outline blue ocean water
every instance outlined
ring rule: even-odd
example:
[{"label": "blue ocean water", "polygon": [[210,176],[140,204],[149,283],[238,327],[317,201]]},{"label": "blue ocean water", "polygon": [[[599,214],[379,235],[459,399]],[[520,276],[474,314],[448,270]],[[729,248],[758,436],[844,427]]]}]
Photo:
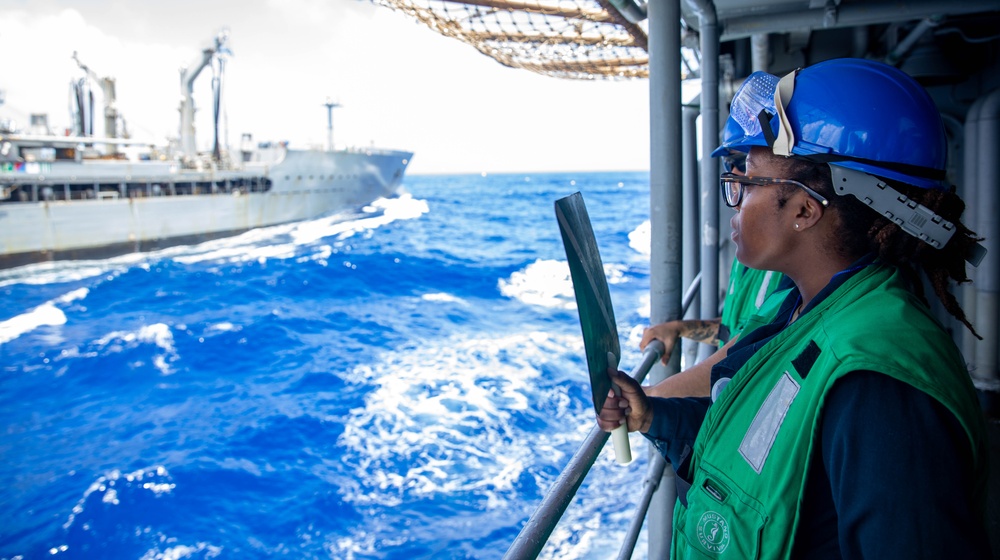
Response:
[{"label": "blue ocean water", "polygon": [[[35,265],[0,272],[0,558],[241,558],[434,559],[500,558],[594,424],[582,342],[568,270],[552,206],[556,199],[579,191],[584,194],[609,278],[626,370],[638,362],[641,327],[648,323],[648,173],[560,173],[406,177],[404,195],[346,214],[249,232],[239,237],[106,260]],[[635,462],[618,466],[608,445],[540,556],[551,559],[614,557],[630,521],[646,467],[644,441],[632,434]]]}]

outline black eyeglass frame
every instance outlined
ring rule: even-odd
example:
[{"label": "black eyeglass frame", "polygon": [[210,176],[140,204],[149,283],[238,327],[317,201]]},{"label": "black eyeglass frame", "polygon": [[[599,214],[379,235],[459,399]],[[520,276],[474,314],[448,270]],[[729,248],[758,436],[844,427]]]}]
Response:
[{"label": "black eyeglass frame", "polygon": [[[720,185],[723,199],[726,205],[731,208],[735,208],[741,204],[745,193],[745,187],[747,184],[761,186],[787,184],[799,187],[806,191],[808,195],[820,202],[823,207],[829,207],[829,200],[824,197],[814,190],[802,183],[796,180],[765,177],[754,177],[746,176],[730,173],[723,173],[720,177]],[[735,201],[730,201],[734,192],[733,188],[728,186],[734,183],[739,185],[738,191],[735,191]]]}]

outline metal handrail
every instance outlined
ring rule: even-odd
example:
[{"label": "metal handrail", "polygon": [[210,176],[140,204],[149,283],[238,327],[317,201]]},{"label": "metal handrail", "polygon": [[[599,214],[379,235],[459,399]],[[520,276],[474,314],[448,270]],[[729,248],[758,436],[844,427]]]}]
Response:
[{"label": "metal handrail", "polygon": [[[633,553],[653,495],[658,488],[666,466],[666,460],[658,453],[652,453],[639,503],[635,511],[618,556],[618,560],[629,560]],[[700,289],[701,281],[700,271],[693,279],[688,289],[683,296],[682,307],[682,315],[687,313]]]},{"label": "metal handrail", "polygon": [[[595,425],[582,444],[561,473],[504,555],[504,560],[534,560],[542,549],[584,480],[610,435]],[[656,489],[665,466],[664,460],[656,454],[650,464],[642,497],[623,544],[619,558],[629,558],[633,550],[652,495]],[[629,374],[640,383],[644,380],[652,366],[662,357],[665,347],[660,341],[654,340],[647,345],[642,355],[640,362]],[[682,303],[682,315],[686,312],[700,289],[701,273],[694,278],[684,295]]]},{"label": "metal handrail", "polygon": [[646,477],[643,483],[643,492],[624,540],[618,556],[618,560],[629,560],[632,556],[636,544],[653,495],[658,487],[666,466],[666,460],[658,453],[653,453],[649,463]]},{"label": "metal handrail", "polygon": [[[595,425],[580,448],[576,452],[505,554],[503,559],[535,559],[540,552],[588,473],[609,437],[610,433]],[[645,348],[640,364],[629,374],[634,378],[644,378],[652,366],[662,355],[665,349],[661,342],[654,340]]]}]

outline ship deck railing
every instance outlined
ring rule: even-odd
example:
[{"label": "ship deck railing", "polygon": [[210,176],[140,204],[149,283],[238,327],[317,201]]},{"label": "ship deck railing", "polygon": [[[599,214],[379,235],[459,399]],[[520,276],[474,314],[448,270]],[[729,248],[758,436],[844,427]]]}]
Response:
[{"label": "ship deck railing", "polygon": [[[503,560],[533,560],[538,556],[588,474],[610,436],[596,424],[553,484],[505,554]],[[618,559],[625,560],[631,558],[654,493],[659,487],[667,463],[658,452],[652,452],[639,501],[623,540]],[[655,340],[648,344],[641,356],[639,364],[630,372],[631,377],[642,383],[649,371],[663,355],[665,348],[661,341]],[[687,313],[700,288],[701,277],[698,273],[685,293],[682,302],[682,315]]]}]

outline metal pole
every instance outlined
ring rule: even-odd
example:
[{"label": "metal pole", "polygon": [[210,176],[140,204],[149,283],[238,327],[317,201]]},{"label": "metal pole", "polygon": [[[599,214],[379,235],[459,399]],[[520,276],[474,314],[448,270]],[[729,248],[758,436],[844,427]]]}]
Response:
[{"label": "metal pole", "polygon": [[[700,252],[700,192],[698,174],[697,135],[697,119],[700,109],[686,105],[683,109],[682,142],[682,167],[683,179],[682,196],[683,202],[682,235],[683,240],[682,263],[682,285],[691,285],[695,278],[699,274]],[[686,339],[681,339],[682,356],[680,368],[684,369],[696,363],[699,343]],[[698,319],[700,312],[700,302],[691,309],[685,307],[684,319]]]},{"label": "metal pole", "polygon": [[[966,204],[966,210],[962,221],[973,231],[982,236],[981,220],[978,210],[980,206],[978,196],[979,188],[977,170],[980,164],[978,150],[978,127],[979,113],[985,98],[980,98],[972,104],[967,114],[963,128],[964,151],[962,181],[959,183],[957,191]],[[959,288],[959,292],[962,296],[961,303],[969,321],[979,329],[978,292],[985,273],[982,264],[979,268],[971,270],[970,276],[974,281]],[[979,342],[964,326],[959,326],[955,329],[962,334],[962,351],[967,363],[975,364],[976,369],[981,358],[977,355]]]},{"label": "metal pole", "polygon": [[333,109],[341,106],[340,104],[332,101],[328,98],[324,104],[328,111],[327,141],[327,151],[334,151],[333,122]]},{"label": "metal pole", "polygon": [[[650,284],[651,293],[650,320],[652,324],[681,317],[682,185],[682,161],[679,137],[682,126],[681,112],[680,9],[679,0],[654,0],[647,3],[649,44],[650,124],[650,203],[651,237]],[[665,558],[669,556],[673,507],[676,499],[672,468],[666,468],[651,500],[648,519],[648,558]],[[650,372],[651,383],[656,383],[679,370],[680,352],[673,354],[667,367],[658,364]],[[651,457],[659,454],[650,444],[647,449]]]},{"label": "metal pole", "polygon": [[653,495],[658,488],[667,464],[662,456],[656,455],[651,458],[647,471],[647,475],[643,483],[643,493],[636,511],[619,553],[618,560],[629,560],[632,556],[647,511]]},{"label": "metal pole", "polygon": [[[643,493],[640,498],[640,502],[634,514],[619,554],[619,560],[627,560],[631,557],[640,532],[648,511],[652,496],[658,490],[665,469],[668,465],[660,454],[651,455],[649,466],[643,486]],[[682,311],[686,314],[697,294],[700,286],[700,275],[696,275],[683,296]]]},{"label": "metal pole", "polygon": [[[968,177],[974,177],[977,196],[978,235],[983,236],[988,244],[998,239],[1000,231],[996,217],[1000,212],[1000,198],[995,190],[1000,178],[1000,166],[995,158],[1000,145],[1000,88],[987,95],[979,106],[974,127],[977,134],[976,143],[966,149],[975,149],[978,155],[975,168],[966,171]],[[998,319],[1000,315],[1000,249],[993,243],[976,271],[977,295],[977,329],[983,338],[976,347],[976,366],[974,374],[977,379],[997,381],[1000,367],[1000,354],[997,347],[1000,334]]]},{"label": "metal pole", "polygon": [[[714,4],[707,0],[687,0],[689,5],[698,14],[701,56],[701,153],[700,180],[702,189],[701,198],[702,241],[701,268],[702,279],[701,302],[701,318],[708,319],[718,317],[719,313],[719,217],[718,162],[709,156],[718,143],[719,115],[718,72],[719,38],[718,25]],[[699,360],[703,360],[716,350],[711,345],[703,344],[699,346]]]}]

